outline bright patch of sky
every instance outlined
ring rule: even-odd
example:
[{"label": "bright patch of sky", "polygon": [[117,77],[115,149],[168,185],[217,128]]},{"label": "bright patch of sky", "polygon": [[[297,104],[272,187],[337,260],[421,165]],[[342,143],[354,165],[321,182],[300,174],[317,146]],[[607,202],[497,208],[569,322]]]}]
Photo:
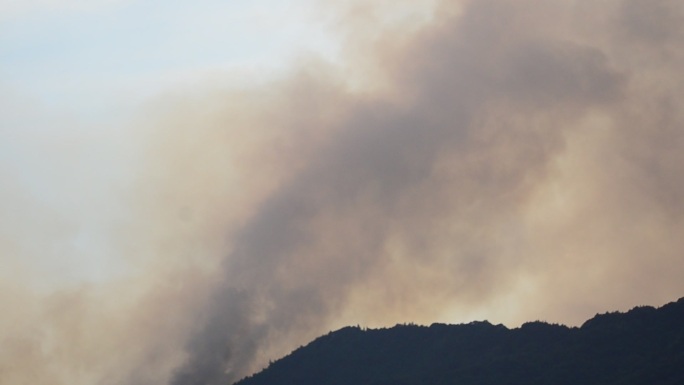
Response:
[{"label": "bright patch of sky", "polygon": [[[6,268],[2,274],[17,274],[21,270],[36,277],[45,289],[73,282],[106,279],[124,268],[108,243],[108,234],[125,210],[116,203],[134,177],[137,153],[133,129],[123,124],[141,103],[167,91],[198,83],[207,84],[234,79],[245,73],[262,80],[289,66],[299,55],[313,54],[333,58],[336,47],[323,22],[315,17],[309,0],[192,1],[166,0],[0,0],[0,179],[0,208],[5,213],[0,220],[0,246],[5,248],[0,260]],[[61,229],[57,234],[47,234],[54,228]]]},{"label": "bright patch of sky", "polygon": [[1,2],[5,16],[0,18],[0,76],[5,84],[36,99],[44,105],[87,116],[119,106],[123,107],[145,99],[166,88],[225,71],[258,70],[264,73],[281,69],[302,52],[314,52],[325,55],[333,55],[334,47],[321,22],[315,19],[305,1],[281,1],[267,0],[233,1],[209,0],[192,2],[173,0],[109,1],[92,4],[78,1],[55,2],[35,1],[21,7],[17,2]]}]

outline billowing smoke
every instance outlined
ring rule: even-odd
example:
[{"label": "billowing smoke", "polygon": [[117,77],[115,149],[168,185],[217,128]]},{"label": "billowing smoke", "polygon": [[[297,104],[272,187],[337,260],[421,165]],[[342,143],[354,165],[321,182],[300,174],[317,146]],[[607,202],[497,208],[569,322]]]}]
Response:
[{"label": "billowing smoke", "polygon": [[[480,1],[460,4],[441,3],[432,21],[413,34],[381,36],[374,41],[355,41],[357,52],[368,54],[385,87],[358,93],[326,77],[310,78],[306,73],[281,89],[276,107],[262,113],[289,114],[275,123],[296,149],[276,161],[295,164],[234,235],[232,249],[222,263],[223,279],[208,302],[203,326],[188,340],[188,361],[177,373],[172,384],[226,384],[250,372],[260,351],[287,339],[301,340],[323,331],[341,317],[365,323],[413,319],[426,321],[449,308],[475,308],[510,301],[509,316],[545,317],[574,322],[591,314],[585,311],[573,316],[559,313],[562,307],[571,312],[610,303],[620,306],[681,294],[675,272],[681,272],[681,203],[683,191],[682,118],[678,111],[681,50],[681,7],[672,2],[608,2],[597,5],[535,1]],[[263,151],[279,151],[276,140]],[[312,146],[298,151],[299,141]],[[317,134],[326,138],[310,143]]]},{"label": "billowing smoke", "polygon": [[[684,105],[684,5],[674,0],[543,1],[539,0],[441,1],[419,21],[402,13],[382,23],[370,16],[357,19],[359,12],[395,12],[392,2],[345,9],[338,25],[347,38],[340,64],[307,58],[278,80],[232,90],[196,90],[168,96],[144,107],[136,126],[147,144],[136,188],[125,198],[135,214],[116,231],[117,246],[139,266],[128,303],[110,302],[111,311],[84,298],[70,307],[117,315],[121,320],[106,320],[128,345],[108,335],[111,354],[126,353],[119,364],[82,372],[117,373],[111,383],[193,385],[231,383],[323,332],[346,324],[389,325],[399,322],[458,322],[486,318],[511,325],[534,319],[576,324],[600,311],[667,302],[684,294]],[[80,317],[75,310],[54,310],[70,319]],[[88,324],[82,330],[98,333],[100,327]],[[76,337],[62,336],[55,341],[64,343]],[[71,332],[81,339],[84,332],[77,328]]]}]

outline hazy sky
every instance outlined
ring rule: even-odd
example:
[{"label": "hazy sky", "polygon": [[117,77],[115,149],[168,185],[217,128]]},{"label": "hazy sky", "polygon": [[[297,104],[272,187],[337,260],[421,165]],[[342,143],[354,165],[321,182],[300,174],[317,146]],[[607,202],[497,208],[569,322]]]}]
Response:
[{"label": "hazy sky", "polygon": [[678,0],[609,0],[594,2],[566,0],[314,1],[158,1],[0,0],[0,289],[0,384],[224,384],[250,373],[322,333],[351,323],[380,328],[402,322],[465,322],[484,319],[514,327],[529,319],[579,325],[594,313],[673,301],[684,294],[684,5]]}]

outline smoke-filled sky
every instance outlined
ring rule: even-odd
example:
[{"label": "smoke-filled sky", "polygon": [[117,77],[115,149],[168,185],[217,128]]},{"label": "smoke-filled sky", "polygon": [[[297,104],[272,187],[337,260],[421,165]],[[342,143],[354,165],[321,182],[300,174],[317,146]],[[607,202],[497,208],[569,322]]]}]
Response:
[{"label": "smoke-filled sky", "polygon": [[552,0],[332,1],[321,4],[306,0],[277,1],[33,0],[0,2],[0,352],[0,384],[204,385],[229,384],[327,331],[351,324],[378,328],[399,323],[465,322],[484,319],[514,327],[530,319],[577,325],[598,312],[627,309],[640,304],[659,305],[684,296],[684,32],[684,3],[677,0]]}]

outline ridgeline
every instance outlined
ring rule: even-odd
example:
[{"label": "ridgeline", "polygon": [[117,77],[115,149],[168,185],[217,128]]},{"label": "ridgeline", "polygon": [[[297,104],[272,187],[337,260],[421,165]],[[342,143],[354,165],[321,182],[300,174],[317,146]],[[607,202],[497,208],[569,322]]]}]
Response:
[{"label": "ridgeline", "polygon": [[239,381],[235,385],[533,385],[599,385],[684,385],[684,298],[660,308],[638,307],[626,313],[608,313],[595,316],[578,328],[540,322],[525,323],[519,328],[509,329],[502,325],[493,325],[485,321],[459,325],[434,324],[430,326],[400,325],[391,328],[362,330],[356,327],[347,327],[321,337],[275,362],[259,373]]}]

